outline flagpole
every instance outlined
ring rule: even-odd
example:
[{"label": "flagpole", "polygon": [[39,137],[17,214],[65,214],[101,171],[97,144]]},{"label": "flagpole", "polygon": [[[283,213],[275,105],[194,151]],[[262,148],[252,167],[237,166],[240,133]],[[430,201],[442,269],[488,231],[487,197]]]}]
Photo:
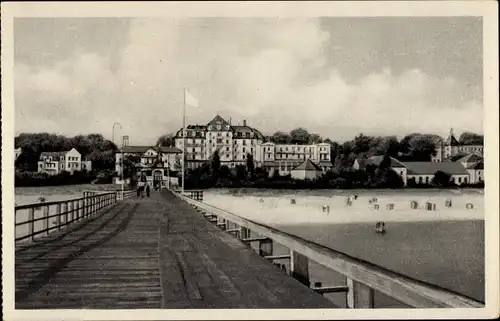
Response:
[{"label": "flagpole", "polygon": [[184,88],[183,108],[183,136],[182,143],[183,141],[182,148],[183,146],[182,155],[182,192],[184,192],[185,174],[185,164],[184,166],[185,160],[185,148],[186,150],[185,142],[186,130],[185,132],[186,114],[186,88]]}]

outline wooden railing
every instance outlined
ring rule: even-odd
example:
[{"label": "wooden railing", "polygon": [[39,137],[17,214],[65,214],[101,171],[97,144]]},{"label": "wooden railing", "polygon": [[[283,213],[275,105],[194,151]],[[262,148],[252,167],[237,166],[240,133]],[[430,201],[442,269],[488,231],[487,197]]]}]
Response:
[{"label": "wooden railing", "polygon": [[[411,307],[420,308],[482,308],[484,304],[471,299],[413,279],[369,263],[354,258],[334,250],[275,229],[246,219],[221,209],[179,194],[177,196],[189,203],[205,216],[208,220],[227,232],[232,234],[246,244],[257,242],[260,255],[272,261],[286,259],[290,260],[289,274],[305,285],[311,287],[309,279],[309,259],[314,261],[345,276],[347,286],[343,285],[327,287],[315,286],[311,288],[321,294],[342,292],[346,293],[347,307],[352,308],[374,308],[374,291],[378,291]],[[273,255],[273,241],[290,249],[290,255]],[[262,237],[250,238],[250,231]],[[233,223],[233,228],[229,228],[229,223]]]},{"label": "wooden railing", "polygon": [[53,231],[59,230],[73,223],[78,222],[94,215],[104,208],[114,204],[118,201],[131,197],[135,191],[125,190],[122,196],[121,191],[83,191],[83,198],[74,198],[61,201],[45,202],[23,205],[15,207],[15,232],[16,236],[15,241],[35,240],[37,237],[49,235]]}]

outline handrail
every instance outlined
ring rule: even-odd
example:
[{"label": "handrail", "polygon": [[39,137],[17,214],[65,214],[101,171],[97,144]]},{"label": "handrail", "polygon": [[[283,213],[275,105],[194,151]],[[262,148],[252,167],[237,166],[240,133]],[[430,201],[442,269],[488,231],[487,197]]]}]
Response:
[{"label": "handrail", "polygon": [[176,194],[180,198],[190,204],[208,213],[219,216],[240,226],[253,231],[262,236],[271,239],[280,244],[289,248],[293,257],[295,253],[314,261],[346,276],[348,280],[353,281],[361,285],[385,294],[407,305],[418,308],[482,308],[484,304],[469,298],[405,276],[364,261],[354,258],[342,253],[318,244],[241,217],[217,207],[192,199],[180,194]]},{"label": "handrail", "polygon": [[[28,239],[35,240],[35,236],[42,234],[48,235],[55,230],[59,230],[63,227],[76,222],[80,221],[96,214],[102,209],[117,203],[119,201],[129,197],[132,195],[130,190],[125,190],[122,197],[121,191],[91,191],[87,190],[83,191],[84,197],[74,198],[58,201],[44,202],[15,206],[15,221],[14,223],[16,236],[15,241],[20,241]],[[36,210],[43,212],[36,215]]]}]

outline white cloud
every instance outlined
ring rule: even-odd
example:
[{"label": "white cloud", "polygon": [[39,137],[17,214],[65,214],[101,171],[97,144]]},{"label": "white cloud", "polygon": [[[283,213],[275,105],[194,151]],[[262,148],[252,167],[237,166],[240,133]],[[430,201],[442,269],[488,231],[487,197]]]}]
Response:
[{"label": "white cloud", "polygon": [[316,20],[241,21],[231,20],[194,20],[136,20],[131,25],[128,42],[123,51],[117,68],[112,68],[110,58],[91,53],[80,53],[58,64],[39,68],[18,64],[15,68],[16,114],[16,132],[29,131],[56,131],[70,136],[78,133],[99,132],[110,138],[112,124],[118,120],[123,126],[122,134],[129,134],[132,144],[152,144],[160,134],[176,131],[181,125],[183,87],[187,87],[199,98],[202,112],[188,110],[189,122],[206,123],[218,112],[226,118],[232,115],[233,123],[244,118],[263,132],[271,132],[303,126],[314,132],[340,140],[349,139],[359,132],[378,134],[403,134],[418,131],[446,134],[449,128],[482,132],[482,103],[464,95],[465,84],[451,77],[436,79],[416,69],[394,75],[388,68],[379,73],[368,74],[354,82],[347,82],[335,68],[325,66],[329,33],[322,30]]}]

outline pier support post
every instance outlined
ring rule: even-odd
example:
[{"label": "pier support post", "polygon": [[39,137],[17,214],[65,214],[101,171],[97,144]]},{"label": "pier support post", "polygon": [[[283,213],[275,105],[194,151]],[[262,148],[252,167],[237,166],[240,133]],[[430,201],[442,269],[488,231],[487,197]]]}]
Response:
[{"label": "pier support post", "polygon": [[308,258],[301,254],[294,251],[290,251],[291,256],[290,265],[290,275],[303,284],[309,287],[310,286],[309,273],[309,269]]},{"label": "pier support post", "polygon": [[250,230],[248,228],[241,226],[240,229],[240,235],[241,239],[246,239],[250,237]]},{"label": "pier support post", "polygon": [[369,287],[361,283],[348,278],[347,279],[348,292],[347,295],[347,307],[352,308],[363,308],[365,309],[374,307],[374,291]]},{"label": "pier support post", "polygon": [[265,239],[259,241],[259,255],[262,256],[269,256],[273,255],[273,243],[272,239]]}]

